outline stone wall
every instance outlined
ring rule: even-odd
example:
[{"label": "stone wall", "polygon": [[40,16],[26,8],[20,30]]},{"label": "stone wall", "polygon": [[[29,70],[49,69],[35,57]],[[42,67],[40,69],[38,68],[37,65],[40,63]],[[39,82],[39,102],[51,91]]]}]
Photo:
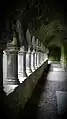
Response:
[{"label": "stone wall", "polygon": [[[5,107],[7,107],[6,113],[7,112],[8,113],[12,116],[12,115],[16,117],[16,115],[17,117],[21,109],[23,109],[26,103],[29,99],[30,98],[35,87],[39,79],[41,79],[42,75],[43,75],[44,71],[47,67],[47,65],[48,61],[46,60],[44,64],[41,66],[34,72],[25,80],[24,81],[24,82],[17,87],[12,93],[5,98],[4,99]],[[10,112],[10,114],[8,111],[9,108]]]}]

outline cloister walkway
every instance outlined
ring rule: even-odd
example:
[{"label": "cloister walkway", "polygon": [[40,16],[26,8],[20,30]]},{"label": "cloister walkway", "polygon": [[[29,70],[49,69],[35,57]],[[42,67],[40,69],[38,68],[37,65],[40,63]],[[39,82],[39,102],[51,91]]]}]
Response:
[{"label": "cloister walkway", "polygon": [[67,72],[63,72],[65,71],[61,68],[60,64],[54,63],[50,65],[49,70],[49,71],[44,72],[44,75],[43,76],[36,86],[36,87],[33,93],[31,98],[27,103],[25,106],[24,111],[23,109],[23,113],[21,110],[19,117],[22,118],[23,116],[23,119],[29,119],[27,118],[32,119],[66,119],[66,117],[63,117],[66,115],[67,101]]}]

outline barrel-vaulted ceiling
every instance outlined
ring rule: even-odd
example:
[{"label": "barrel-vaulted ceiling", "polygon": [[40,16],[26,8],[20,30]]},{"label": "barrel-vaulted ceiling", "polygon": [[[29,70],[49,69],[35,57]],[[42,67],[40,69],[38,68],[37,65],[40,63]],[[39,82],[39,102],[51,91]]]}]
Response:
[{"label": "barrel-vaulted ceiling", "polygon": [[4,25],[6,20],[9,20],[11,24],[12,23],[16,21],[15,20],[19,19],[21,21],[23,29],[26,29],[28,26],[31,32],[32,31],[31,33],[33,34],[41,40],[45,45],[50,46],[52,43],[52,45],[59,44],[60,47],[60,41],[62,41],[66,46],[67,38],[67,11],[66,7],[67,7],[65,2],[64,1],[64,0],[61,1],[61,0],[32,0],[18,0],[13,2],[11,1],[3,1],[3,4],[0,5],[2,6],[0,11],[1,13],[1,20],[0,24],[1,28],[0,31],[2,32],[4,29]]}]

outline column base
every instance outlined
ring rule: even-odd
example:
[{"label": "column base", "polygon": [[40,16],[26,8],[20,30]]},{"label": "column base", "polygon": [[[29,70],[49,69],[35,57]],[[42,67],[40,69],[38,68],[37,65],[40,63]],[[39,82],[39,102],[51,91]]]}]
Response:
[{"label": "column base", "polygon": [[20,73],[19,75],[18,73],[19,82],[21,83],[27,78],[27,74],[25,73]]},{"label": "column base", "polygon": [[22,83],[23,83],[23,81],[28,77],[23,77],[19,76],[19,82]]},{"label": "column base", "polygon": [[18,85],[6,85],[2,86],[5,87],[3,89],[7,96],[14,91],[17,86],[18,88]]},{"label": "column base", "polygon": [[38,65],[41,66],[43,64],[41,63]]},{"label": "column base", "polygon": [[39,68],[39,65],[37,65],[37,68]]},{"label": "column base", "polygon": [[20,79],[8,78],[6,80],[5,78],[4,85],[18,85],[20,83],[19,80]]},{"label": "column base", "polygon": [[32,72],[36,71],[35,70],[35,68],[32,68]]},{"label": "column base", "polygon": [[32,74],[32,70],[30,69],[26,69],[26,72],[28,76]]},{"label": "column base", "polygon": [[39,68],[37,67],[39,66],[35,66],[35,69]]}]

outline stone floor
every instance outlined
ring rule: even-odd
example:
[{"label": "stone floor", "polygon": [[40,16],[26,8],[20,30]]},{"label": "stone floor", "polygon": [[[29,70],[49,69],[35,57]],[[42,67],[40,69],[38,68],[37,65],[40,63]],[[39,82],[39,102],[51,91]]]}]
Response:
[{"label": "stone floor", "polygon": [[[67,72],[64,72],[61,67],[61,65],[59,68],[59,65],[55,65],[54,63],[53,67],[51,64],[50,70],[48,74],[49,75],[45,75],[48,73],[44,72],[44,76],[42,78],[38,83],[36,86],[36,87],[33,93],[31,98],[26,105],[23,111],[23,114],[21,110],[19,118],[28,119],[28,118],[31,119],[67,119],[65,116],[66,116],[67,110],[66,112],[67,104],[66,106],[67,94]],[[58,70],[53,70],[55,67],[55,69],[57,68]],[[65,106],[62,106],[63,105]]]}]

